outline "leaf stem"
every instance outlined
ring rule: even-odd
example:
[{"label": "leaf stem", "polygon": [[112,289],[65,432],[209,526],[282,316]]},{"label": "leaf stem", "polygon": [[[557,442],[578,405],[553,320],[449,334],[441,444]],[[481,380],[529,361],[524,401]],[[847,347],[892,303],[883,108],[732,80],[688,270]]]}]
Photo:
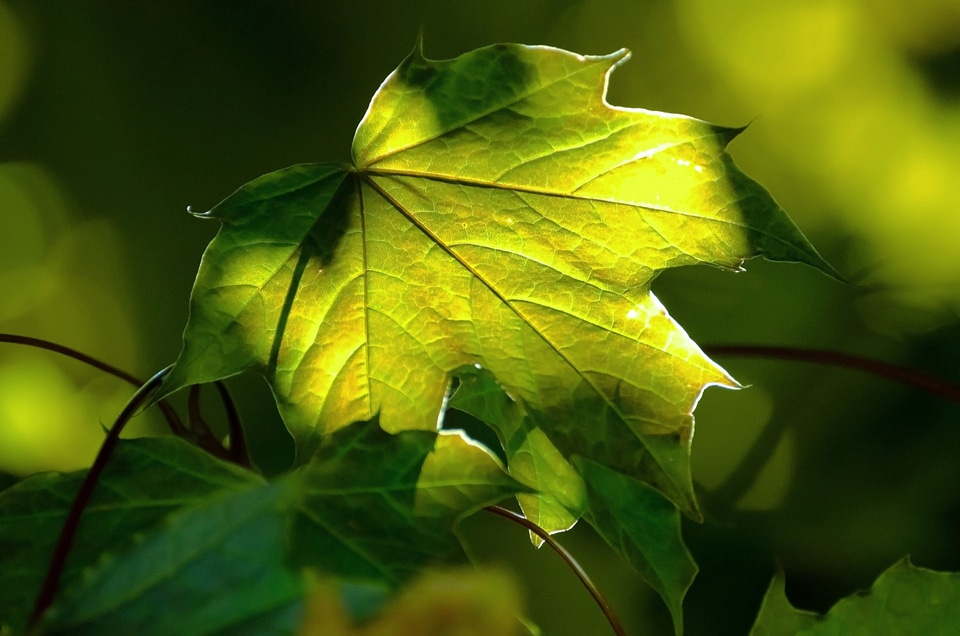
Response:
[{"label": "leaf stem", "polygon": [[225,385],[221,380],[215,383],[228,423],[230,444],[229,448],[224,448],[223,444],[217,439],[209,426],[202,416],[200,408],[200,385],[192,385],[189,392],[188,405],[191,427],[199,439],[200,445],[221,459],[226,459],[243,467],[252,468],[245,442],[242,426],[237,408]]},{"label": "leaf stem", "polygon": [[[215,385],[220,396],[226,415],[230,432],[230,447],[229,451],[210,435],[195,432],[186,427],[169,401],[165,399],[158,402],[158,407],[163,414],[172,433],[202,448],[216,457],[231,461],[243,467],[252,468],[249,458],[237,409],[222,381],[215,381]],[[17,344],[51,351],[77,360],[107,373],[124,381],[137,388],[142,386],[145,382],[110,364],[66,346],[39,338],[0,333],[0,343]]]},{"label": "leaf stem", "polygon": [[703,350],[709,355],[714,356],[747,357],[802,361],[861,371],[924,390],[954,403],[960,404],[960,386],[912,369],[869,358],[827,350],[763,345],[727,344],[703,346]]},{"label": "leaf stem", "polygon": [[160,385],[173,366],[170,366],[157,373],[137,390],[120,413],[114,425],[109,431],[91,467],[84,478],[67,514],[42,586],[30,618],[28,631],[36,627],[43,614],[49,607],[53,600],[70,550],[77,531],[82,513],[89,502],[96,484],[120,438],[120,434],[127,423]]},{"label": "leaf stem", "polygon": [[215,386],[221,399],[229,427],[230,455],[234,462],[241,466],[251,466],[241,421],[236,405],[225,384],[221,381],[215,381]]},{"label": "leaf stem", "polygon": [[199,444],[204,447],[222,447],[208,424],[202,415],[200,405],[200,395],[201,385],[197,384],[189,386],[188,399],[188,421],[191,430],[198,439]]},{"label": "leaf stem", "polygon": [[[126,382],[135,387],[141,387],[144,382],[128,373],[110,364],[66,346],[42,339],[22,335],[0,333],[0,342],[20,345],[47,350],[72,358],[105,372]],[[165,417],[172,432],[181,437],[187,438],[189,433],[170,403],[162,399],[157,405]]]},{"label": "leaf stem", "polygon": [[572,555],[545,530],[520,514],[500,506],[492,505],[484,508],[486,511],[519,524],[535,534],[554,550],[575,574],[594,599],[607,619],[616,636],[625,636],[626,633],[614,611],[584,570]]}]

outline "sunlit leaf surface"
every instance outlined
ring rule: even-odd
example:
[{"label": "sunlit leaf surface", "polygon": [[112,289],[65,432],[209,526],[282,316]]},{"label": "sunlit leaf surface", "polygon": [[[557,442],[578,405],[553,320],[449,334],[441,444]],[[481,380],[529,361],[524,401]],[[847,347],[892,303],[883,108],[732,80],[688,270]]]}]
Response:
[{"label": "sunlit leaf surface", "polygon": [[[736,270],[752,256],[805,263],[833,273],[765,190],[738,170],[724,148],[740,132],[683,116],[610,106],[604,99],[609,73],[629,55],[584,56],[546,47],[496,44],[447,61],[430,61],[416,51],[380,85],[354,137],[352,164],[301,164],[253,180],[204,215],[223,224],[205,253],[193,291],[183,350],[162,393],[256,368],[269,381],[303,463],[310,462],[325,440],[352,422],[378,417],[384,431],[435,430],[451,377],[464,368],[485,369],[517,407],[491,422],[505,443],[512,476],[541,493],[523,498],[524,509],[552,530],[566,529],[587,509],[587,491],[617,497],[585,480],[574,459],[608,482],[646,484],[689,515],[700,518],[691,483],[689,457],[695,404],[707,385],[738,386],[734,380],[706,356],[651,293],[650,285],[661,269],[703,263]],[[692,572],[685,550],[677,549],[665,598],[676,614]],[[622,522],[606,500],[596,516],[607,539],[622,547],[647,530],[632,528],[622,535],[615,525]]]},{"label": "sunlit leaf surface", "polygon": [[[184,347],[165,392],[257,368],[268,378],[305,462],[322,437],[351,422],[378,415],[385,430],[434,429],[450,373],[466,364],[481,364],[540,423],[551,442],[565,455],[578,454],[627,474],[642,476],[688,512],[695,511],[687,459],[695,401],[707,384],[733,385],[732,380],[700,351],[649,291],[650,282],[662,268],[704,262],[734,268],[755,254],[827,267],[764,189],[738,171],[723,148],[739,131],[681,116],[607,106],[603,99],[608,74],[628,53],[588,58],[552,48],[497,44],[448,61],[432,62],[415,52],[381,85],[355,135],[353,165],[325,164],[295,166],[254,180],[206,214],[224,225],[206,253],[194,288]],[[602,423],[591,421],[589,415],[602,406],[613,411]]]}]

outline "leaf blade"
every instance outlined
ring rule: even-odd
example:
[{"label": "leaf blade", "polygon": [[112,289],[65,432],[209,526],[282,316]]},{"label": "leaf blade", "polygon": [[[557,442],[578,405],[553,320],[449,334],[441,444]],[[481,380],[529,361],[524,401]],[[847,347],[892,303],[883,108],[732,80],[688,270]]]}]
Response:
[{"label": "leaf blade", "polygon": [[[496,44],[447,61],[431,61],[416,50],[379,88],[354,136],[354,167],[327,165],[289,169],[253,182],[215,208],[258,221],[240,231],[227,214],[199,272],[193,303],[223,318],[214,330],[188,323],[184,349],[167,392],[187,383],[256,366],[268,379],[305,463],[324,441],[352,422],[377,417],[385,431],[435,430],[451,374],[476,363],[489,370],[547,439],[542,452],[555,448],[566,461],[579,456],[652,485],[692,518],[700,518],[690,476],[689,456],[695,405],[706,386],[738,386],[669,316],[649,287],[662,269],[703,262],[733,269],[752,256],[799,261],[833,273],[769,194],[736,167],[725,148],[740,131],[683,116],[608,105],[605,96],[611,70],[628,58],[625,50],[606,56],[585,56],[547,47]],[[234,278],[265,309],[251,317],[217,305],[221,278]],[[240,244],[273,246],[277,235],[286,251],[258,271],[256,249],[236,262],[222,256]],[[292,175],[294,185],[310,178],[327,184],[310,199],[295,187],[264,198],[253,195]],[[203,342],[216,341],[218,328],[226,343],[211,375],[195,357]]]},{"label": "leaf blade", "polygon": [[438,434],[426,431],[402,431],[393,435],[382,430],[376,420],[344,427],[330,438],[310,464],[291,476],[301,494],[292,520],[292,555],[297,562],[329,575],[350,579],[380,581],[394,587],[435,561],[463,559],[464,554],[453,532],[459,520],[474,510],[523,490],[523,486],[508,476],[490,452],[459,434]]},{"label": "leaf blade", "polygon": [[143,634],[212,633],[229,629],[233,633],[254,633],[250,627],[277,633],[292,631],[298,623],[303,593],[302,581],[283,565],[285,521],[280,512],[289,496],[282,484],[259,485],[225,495],[174,516],[165,528],[152,534],[123,555],[96,568],[76,591],[58,600],[45,616],[45,630],[51,633],[139,633]]},{"label": "leaf blade", "polygon": [[949,634],[955,632],[960,623],[960,573],[934,571],[914,566],[906,557],[884,571],[875,581],[868,593],[855,594],[840,600],[824,616],[794,608],[786,598],[784,576],[778,572],[767,591],[757,619],[750,633],[754,636],[801,633],[813,636],[848,634]]},{"label": "leaf blade", "polygon": [[[103,554],[123,549],[135,533],[147,531],[173,512],[201,501],[214,492],[237,489],[263,481],[253,473],[215,459],[177,437],[121,440],[86,509],[63,574],[61,589],[68,589],[77,583],[83,570],[96,562]],[[24,628],[69,507],[86,471],[65,474],[47,473],[29,477],[0,494],[0,515],[5,520],[0,529],[0,553],[4,554],[4,575],[0,589],[0,616],[16,630]]]}]

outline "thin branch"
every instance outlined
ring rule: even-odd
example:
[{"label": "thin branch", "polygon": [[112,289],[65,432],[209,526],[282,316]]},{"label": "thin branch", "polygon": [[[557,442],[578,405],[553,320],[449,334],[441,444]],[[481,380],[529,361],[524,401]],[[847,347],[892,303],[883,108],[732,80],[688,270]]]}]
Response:
[{"label": "thin branch", "polygon": [[484,510],[521,525],[535,534],[554,550],[575,574],[594,599],[607,619],[616,636],[625,636],[626,633],[613,610],[584,570],[572,555],[545,530],[520,514],[499,506],[487,506]]},{"label": "thin branch", "polygon": [[703,350],[710,356],[719,356],[768,358],[816,363],[861,371],[921,389],[960,405],[960,386],[912,369],[873,359],[828,350],[760,345],[733,344],[704,346]]},{"label": "thin branch", "polygon": [[[143,386],[144,382],[124,371],[114,366],[71,348],[49,341],[37,338],[12,334],[0,334],[0,343],[6,343],[22,345],[51,351],[77,360],[105,372],[126,382],[137,388]],[[176,412],[168,401],[162,400],[157,404],[166,419],[171,430],[176,435],[186,438],[189,434]]]},{"label": "thin branch", "polygon": [[240,417],[235,404],[225,384],[221,381],[215,381],[215,386],[220,396],[227,419],[229,429],[230,451],[231,459],[240,466],[251,466]]},{"label": "thin branch", "polygon": [[134,416],[149,397],[162,383],[163,379],[173,366],[161,370],[137,390],[120,413],[114,425],[109,431],[91,467],[84,478],[70,508],[60,534],[40,592],[37,598],[29,623],[29,632],[37,626],[41,617],[53,601],[66,561],[78,528],[81,516],[91,497],[94,489],[120,438],[120,434],[128,421]]},{"label": "thin branch", "polygon": [[[218,458],[235,463],[246,468],[253,468],[247,456],[242,430],[239,423],[239,415],[222,382],[216,381],[217,387],[228,422],[231,438],[230,448],[225,448],[223,444],[215,435],[202,415],[200,405],[200,397],[201,385],[192,385],[189,392],[188,403],[188,408],[190,427],[197,439],[197,444]],[[235,449],[233,445],[234,439],[239,439],[240,453]]]},{"label": "thin branch", "polygon": [[229,459],[229,454],[215,435],[209,425],[203,417],[201,411],[200,403],[201,385],[190,385],[188,396],[188,421],[190,429],[196,437],[197,444],[215,456],[222,459]]}]

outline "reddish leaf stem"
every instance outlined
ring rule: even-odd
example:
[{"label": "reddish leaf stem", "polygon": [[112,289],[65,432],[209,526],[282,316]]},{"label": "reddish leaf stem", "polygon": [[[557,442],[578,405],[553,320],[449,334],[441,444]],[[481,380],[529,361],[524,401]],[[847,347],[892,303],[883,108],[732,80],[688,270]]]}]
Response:
[{"label": "reddish leaf stem", "polygon": [[234,462],[243,466],[250,466],[249,454],[245,442],[240,416],[235,404],[225,384],[221,381],[216,381],[215,386],[220,396],[227,419],[230,434],[230,455]]},{"label": "reddish leaf stem", "polygon": [[188,421],[191,430],[198,439],[199,444],[205,448],[216,448],[225,454],[225,450],[215,436],[210,427],[202,415],[200,405],[200,395],[201,385],[191,385],[189,388],[188,399]]},{"label": "reddish leaf stem", "polygon": [[120,434],[127,423],[160,385],[172,367],[167,367],[152,377],[133,395],[119,415],[114,425],[109,431],[91,467],[85,476],[72,503],[61,531],[45,578],[30,618],[29,631],[37,626],[41,617],[53,601],[66,561],[78,528],[81,516],[91,497],[94,489],[120,438]]},{"label": "reddish leaf stem", "polygon": [[[213,455],[222,459],[226,459],[246,468],[251,467],[240,420],[235,404],[222,381],[215,381],[215,385],[224,407],[230,432],[230,450],[226,451],[219,442],[209,436],[209,440],[198,439],[182,422],[172,405],[166,400],[159,400],[158,406],[167,421],[172,433],[202,447]],[[137,388],[141,387],[144,382],[121,369],[69,347],[38,338],[9,334],[0,334],[0,343],[17,344],[51,351],[75,359],[116,377]]]},{"label": "reddish leaf stem", "polygon": [[251,468],[246,446],[239,414],[226,386],[222,381],[215,381],[214,384],[218,392],[227,420],[229,432],[230,445],[229,449],[225,448],[215,436],[202,416],[200,409],[200,385],[191,385],[188,401],[189,415],[193,430],[198,437],[202,447],[214,451],[213,454],[243,467]]},{"label": "reddish leaf stem", "polygon": [[761,345],[731,344],[733,345],[710,345],[702,348],[710,356],[721,356],[768,358],[816,363],[865,372],[924,390],[955,403],[960,404],[960,386],[912,369],[869,358],[827,350]]},{"label": "reddish leaf stem", "polygon": [[587,573],[571,554],[546,531],[520,514],[499,506],[491,505],[484,509],[489,512],[523,526],[535,534],[554,550],[575,574],[594,599],[607,619],[616,636],[625,636],[626,633],[623,628],[612,608],[589,577]]}]

